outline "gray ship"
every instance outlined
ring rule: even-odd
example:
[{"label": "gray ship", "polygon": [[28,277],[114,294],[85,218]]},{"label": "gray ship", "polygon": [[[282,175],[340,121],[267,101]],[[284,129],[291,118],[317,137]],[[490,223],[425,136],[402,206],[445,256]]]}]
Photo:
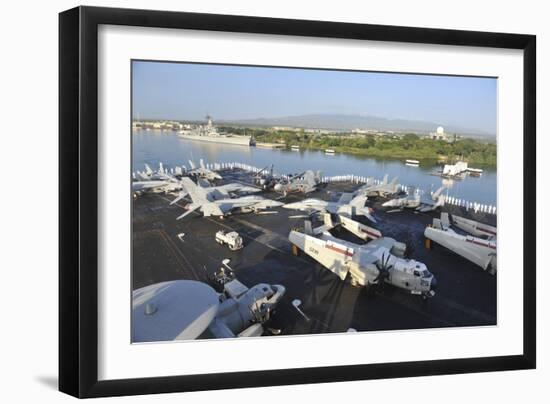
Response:
[{"label": "gray ship", "polygon": [[235,135],[237,134],[220,133],[213,124],[211,116],[207,116],[207,124],[203,125],[199,125],[192,129],[179,131],[178,135],[185,139],[207,142],[230,144],[245,146],[249,146],[253,143],[251,136]]}]

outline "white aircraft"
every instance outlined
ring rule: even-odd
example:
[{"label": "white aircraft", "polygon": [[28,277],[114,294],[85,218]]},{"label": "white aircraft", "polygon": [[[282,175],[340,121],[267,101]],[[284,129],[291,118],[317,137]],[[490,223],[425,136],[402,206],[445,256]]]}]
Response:
[{"label": "white aircraft", "polygon": [[440,207],[445,206],[445,197],[442,193],[446,188],[446,186],[442,186],[432,194],[429,199],[424,197],[421,201],[420,206],[415,209],[421,212],[427,212],[435,210]]},{"label": "white aircraft", "polygon": [[405,244],[388,237],[377,238],[363,245],[357,244],[339,239],[331,235],[327,229],[334,227],[329,214],[325,214],[325,225],[315,229],[311,230],[311,222],[306,221],[305,232],[291,230],[288,241],[344,280],[349,275],[353,285],[366,286],[383,282],[390,284],[426,298],[434,295],[437,282],[435,277],[427,268],[425,264],[411,259],[404,258],[406,248]]},{"label": "white aircraft", "polygon": [[204,163],[203,159],[200,159],[200,167],[197,167],[193,161],[189,159],[190,168],[187,172],[187,174],[195,176],[209,180],[210,181],[219,180],[223,179],[221,175],[207,168]]},{"label": "white aircraft", "polygon": [[273,188],[276,192],[281,192],[285,196],[293,192],[301,192],[305,194],[315,191],[317,187],[321,182],[322,175],[321,171],[316,171],[308,170],[304,172],[294,176],[285,181],[281,181],[275,184]]},{"label": "white aircraft", "polygon": [[146,181],[132,181],[132,191],[137,194],[145,192],[161,193],[174,192],[182,189],[182,186],[180,182],[175,182],[163,180],[150,180]]},{"label": "white aircraft", "polygon": [[283,203],[253,195],[234,198],[229,198],[224,194],[214,189],[204,188],[194,183],[191,179],[185,177],[181,180],[185,189],[188,193],[192,202],[187,207],[187,211],[178,217],[178,220],[197,210],[201,211],[205,217],[212,216],[218,216],[223,217],[235,210],[239,210],[243,212],[255,212],[274,207],[282,206]]},{"label": "white aircraft", "polygon": [[420,206],[420,196],[417,192],[412,195],[408,195],[403,197],[397,198],[392,199],[387,201],[382,204],[383,207],[388,207],[397,208],[401,210],[404,208],[410,208],[415,209]]},{"label": "white aircraft", "polygon": [[376,223],[376,219],[372,216],[373,210],[372,208],[364,206],[368,198],[363,195],[354,196],[350,193],[343,193],[337,202],[330,202],[315,198],[311,198],[296,202],[283,205],[283,208],[309,212],[311,214],[318,212],[326,212],[334,214],[346,215],[349,217],[361,215]]},{"label": "white aircraft", "polygon": [[[490,273],[495,275],[497,268],[497,243],[495,238],[484,238],[460,234],[454,231],[450,226],[449,217],[448,213],[443,212],[440,219],[434,218],[433,225],[426,228],[424,233],[425,237],[441,245],[474,263]],[[463,225],[464,221],[468,221],[468,228],[485,234],[493,231],[496,237],[496,228],[467,219],[460,218],[453,223],[460,223],[459,227]]]},{"label": "white aircraft", "polygon": [[[215,338],[256,337],[264,334],[263,324],[270,319],[276,306],[285,294],[285,287],[281,285],[272,285],[261,283],[249,288],[223,269],[219,270],[223,276],[217,276],[223,290],[219,293],[206,283],[190,280],[178,280],[158,283],[132,291],[132,342],[147,342]],[[225,259],[222,263],[232,272]]]},{"label": "white aircraft", "polygon": [[385,207],[391,207],[401,209],[405,208],[409,208],[414,209],[421,212],[427,212],[435,210],[445,204],[445,198],[442,192],[446,187],[442,186],[436,191],[431,195],[429,199],[426,198],[422,199],[418,193],[414,193],[413,196],[408,195],[404,197],[392,199],[383,203],[382,206]]},{"label": "white aircraft", "polygon": [[144,165],[146,170],[142,171],[137,171],[137,176],[136,180],[147,181],[154,181],[158,180],[160,181],[164,180],[169,181],[175,180],[174,176],[169,173],[167,169],[165,169],[161,161],[159,164],[159,169],[156,171],[152,170],[150,166],[146,162]]},{"label": "white aircraft", "polygon": [[173,192],[183,189],[179,179],[172,175],[166,170],[161,161],[158,171],[153,171],[148,164],[145,164],[145,172],[137,172],[136,179],[132,183],[132,190],[135,194],[139,194],[145,192],[165,193],[169,192]]},{"label": "white aircraft", "polygon": [[[238,183],[231,183],[218,186],[213,186],[207,181],[198,177],[197,184],[208,191],[215,193],[216,199],[230,198],[237,195],[243,195],[260,192],[262,190],[258,188]],[[182,186],[179,194],[177,198],[173,200],[170,204],[171,205],[175,204],[188,195],[188,191]]]},{"label": "white aircraft", "polygon": [[396,194],[399,190],[399,186],[397,183],[397,177],[394,177],[390,183],[388,183],[388,173],[384,177],[382,182],[378,184],[368,183],[359,188],[355,193],[358,194],[363,194],[369,197],[373,197],[378,196],[385,197]]},{"label": "white aircraft", "polygon": [[485,224],[469,219],[464,218],[456,215],[452,215],[452,219],[453,225],[477,237],[484,238],[491,240],[496,240],[497,234],[497,229],[496,227]]}]

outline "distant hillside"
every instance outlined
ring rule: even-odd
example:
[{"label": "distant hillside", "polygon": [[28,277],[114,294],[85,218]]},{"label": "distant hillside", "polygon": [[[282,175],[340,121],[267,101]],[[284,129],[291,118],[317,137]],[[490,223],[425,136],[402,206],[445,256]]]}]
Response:
[{"label": "distant hillside", "polygon": [[287,126],[307,128],[317,128],[333,130],[352,130],[357,128],[368,129],[402,131],[410,131],[424,133],[433,132],[439,126],[443,126],[446,132],[468,135],[476,135],[484,137],[491,137],[495,135],[487,133],[475,129],[458,127],[435,122],[398,119],[390,119],[376,116],[358,115],[332,114],[310,114],[306,115],[290,116],[283,117],[250,119],[230,121],[229,120],[219,121],[217,123],[230,123],[254,126]]}]

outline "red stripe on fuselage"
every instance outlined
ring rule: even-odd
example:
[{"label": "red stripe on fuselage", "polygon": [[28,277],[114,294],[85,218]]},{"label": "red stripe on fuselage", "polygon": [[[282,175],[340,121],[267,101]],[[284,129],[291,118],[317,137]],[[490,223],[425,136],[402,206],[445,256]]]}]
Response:
[{"label": "red stripe on fuselage", "polygon": [[329,245],[327,244],[326,246],[327,248],[332,250],[350,257],[353,256],[353,253],[348,251],[349,250],[344,250],[337,247],[333,245]]},{"label": "red stripe on fuselage", "polygon": [[494,249],[496,250],[496,246],[495,246],[491,244],[487,244],[479,241],[468,239],[466,241],[482,246]]},{"label": "red stripe on fuselage", "polygon": [[493,235],[496,235],[497,233],[491,230],[483,228],[478,226],[477,228],[476,226],[476,229]]}]

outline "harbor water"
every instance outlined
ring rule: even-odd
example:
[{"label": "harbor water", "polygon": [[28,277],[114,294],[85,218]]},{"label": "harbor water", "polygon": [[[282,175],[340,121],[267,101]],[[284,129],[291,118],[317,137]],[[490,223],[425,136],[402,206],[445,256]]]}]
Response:
[{"label": "harbor water", "polygon": [[201,158],[207,163],[225,163],[238,162],[262,168],[273,164],[275,172],[281,174],[296,174],[309,169],[322,171],[323,176],[353,175],[381,179],[388,173],[390,181],[393,177],[398,177],[398,183],[407,186],[415,187],[424,192],[436,191],[443,184],[449,188],[446,192],[450,196],[484,204],[497,205],[497,181],[496,168],[483,167],[483,173],[480,177],[467,176],[462,180],[443,179],[432,174],[442,168],[436,163],[426,164],[422,161],[418,167],[406,166],[405,161],[390,159],[380,159],[363,156],[337,153],[328,155],[324,151],[302,150],[270,149],[204,142],[184,139],[178,136],[176,132],[155,130],[135,130],[132,137],[132,171],[143,171],[145,162],[155,168],[161,161],[167,168],[184,165],[189,168],[189,159],[198,164]]}]

